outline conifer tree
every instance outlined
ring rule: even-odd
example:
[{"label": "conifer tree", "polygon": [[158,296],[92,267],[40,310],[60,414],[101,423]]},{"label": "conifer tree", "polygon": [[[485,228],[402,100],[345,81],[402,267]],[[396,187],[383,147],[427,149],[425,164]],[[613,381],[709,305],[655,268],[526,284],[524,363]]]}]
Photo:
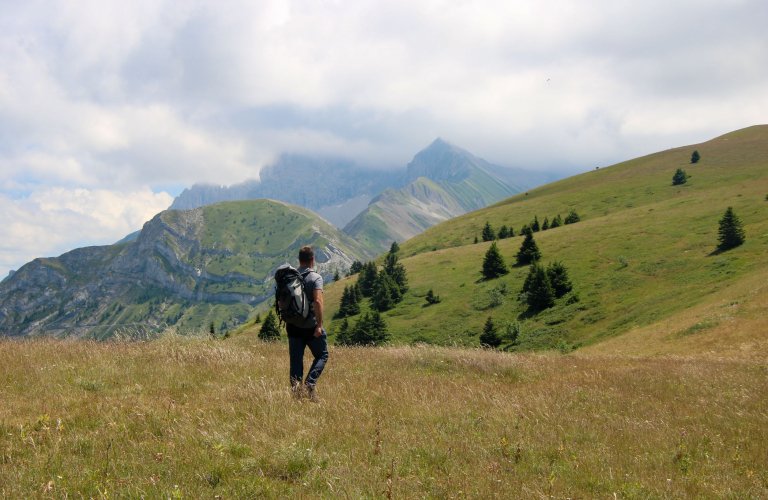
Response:
[{"label": "conifer tree", "polygon": [[491,317],[489,316],[484,326],[483,331],[479,338],[481,344],[489,347],[496,348],[501,344],[502,340],[498,334],[494,325]]},{"label": "conifer tree", "polygon": [[397,242],[398,241],[393,241],[389,252],[392,254],[396,254],[398,251],[399,253],[400,248]]},{"label": "conifer tree", "polygon": [[339,274],[338,270],[335,270],[334,274],[333,279],[334,282],[338,282],[341,278]]},{"label": "conifer tree", "polygon": [[340,345],[345,346],[352,345],[353,341],[351,334],[348,320],[345,318],[341,324],[338,332],[336,336],[336,345]]},{"label": "conifer tree", "polygon": [[555,217],[554,217],[550,225],[550,229],[559,227],[563,225],[561,216],[559,214]]},{"label": "conifer tree", "polygon": [[578,222],[581,220],[575,209],[573,209],[565,219],[563,224],[570,224]]},{"label": "conifer tree", "polygon": [[362,302],[363,296],[361,290],[360,292],[360,287],[358,283],[355,283],[353,287],[355,294],[356,301],[359,303]]},{"label": "conifer tree", "polygon": [[258,337],[260,340],[269,341],[276,340],[280,338],[280,331],[278,327],[277,320],[274,311],[270,311],[265,319],[259,332]]},{"label": "conifer tree", "polygon": [[335,318],[342,318],[359,314],[360,310],[359,302],[358,299],[353,286],[345,286],[341,299],[339,310],[335,316]]},{"label": "conifer tree", "polygon": [[539,224],[537,216],[536,215],[534,221],[531,225],[531,228],[533,232],[538,232],[540,229],[540,224]]},{"label": "conifer tree", "polygon": [[399,292],[402,296],[408,289],[408,282],[404,266],[398,262],[398,256],[390,251],[385,257],[383,272],[387,272],[399,289]]},{"label": "conifer tree", "polygon": [[430,289],[427,294],[426,296],[426,300],[427,304],[431,304],[430,305],[439,303],[441,300],[439,296],[433,292],[433,289]]},{"label": "conifer tree", "polygon": [[693,154],[692,152],[691,163],[693,164],[698,163],[699,159],[700,161],[700,156],[697,150],[694,150]]},{"label": "conifer tree", "polygon": [[377,267],[375,263],[371,261],[363,265],[358,280],[359,287],[361,292],[364,297],[370,297],[373,293],[373,286],[378,274]]},{"label": "conifer tree", "polygon": [[388,342],[390,338],[387,325],[384,319],[379,312],[372,312],[369,325],[370,331],[370,336],[372,339],[374,345],[382,345]]},{"label": "conifer tree", "polygon": [[678,168],[673,177],[672,181],[672,185],[681,185],[687,182],[688,177],[685,171],[679,168]]},{"label": "conifer tree", "polygon": [[485,255],[482,266],[482,273],[485,279],[492,279],[507,274],[509,271],[499,250],[495,242],[493,242]]},{"label": "conifer tree", "polygon": [[216,338],[215,331],[215,326],[213,321],[211,321],[209,325],[209,335],[214,339]]},{"label": "conifer tree", "polygon": [[358,273],[362,270],[363,266],[362,262],[355,260],[352,264],[346,276],[350,276]]},{"label": "conifer tree", "polygon": [[547,217],[545,217],[544,221],[541,228],[542,231],[547,230],[549,229],[550,225]]},{"label": "conifer tree", "polygon": [[542,265],[535,264],[533,272],[534,274],[529,285],[529,304],[533,310],[542,310],[553,306],[555,302],[555,293],[548,276]]},{"label": "conifer tree", "polygon": [[489,222],[486,222],[486,223],[482,231],[482,237],[484,242],[486,242],[491,241],[496,239],[496,235]]},{"label": "conifer tree", "polygon": [[374,286],[374,292],[371,298],[371,304],[374,309],[380,311],[386,311],[394,307],[399,300],[399,289],[386,272],[382,271],[378,276]]},{"label": "conifer tree", "polygon": [[257,316],[254,321],[254,324],[258,324],[261,323],[261,319],[260,314],[257,314]]},{"label": "conifer tree", "polygon": [[541,253],[533,237],[533,232],[529,228],[525,233],[525,238],[516,256],[517,265],[526,265],[538,261],[541,257]]},{"label": "conifer tree", "polygon": [[547,274],[554,291],[556,299],[562,297],[572,290],[572,285],[566,267],[560,262],[557,261],[550,264],[547,269]]},{"label": "conifer tree", "polygon": [[509,230],[506,225],[502,225],[498,233],[498,239],[505,239],[509,237],[510,236],[509,231]]},{"label": "conifer tree", "polygon": [[723,217],[719,222],[718,239],[719,243],[717,249],[721,251],[725,251],[737,247],[744,243],[745,239],[745,232],[740,220],[731,207],[728,207]]},{"label": "conifer tree", "polygon": [[478,242],[478,238],[476,235],[474,239],[474,244],[477,244]]},{"label": "conifer tree", "polygon": [[372,314],[366,313],[360,317],[350,332],[350,344],[357,345],[381,345],[385,343],[389,340],[389,336],[386,323],[383,318],[377,311]]}]

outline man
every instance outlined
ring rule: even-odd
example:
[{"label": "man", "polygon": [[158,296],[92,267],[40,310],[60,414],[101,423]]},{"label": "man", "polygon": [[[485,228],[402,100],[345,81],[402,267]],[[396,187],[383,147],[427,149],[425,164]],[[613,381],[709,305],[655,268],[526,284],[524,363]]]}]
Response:
[{"label": "man", "polygon": [[[300,398],[304,393],[314,402],[318,401],[316,390],[316,383],[321,374],[328,359],[327,338],[323,325],[323,278],[313,270],[314,262],[314,249],[310,246],[303,246],[299,252],[299,272],[303,277],[305,292],[310,302],[310,311],[304,323],[299,325],[287,324],[286,326],[289,343],[291,388],[295,396]],[[302,387],[302,381],[304,372],[303,359],[306,346],[312,352],[314,359]]]}]

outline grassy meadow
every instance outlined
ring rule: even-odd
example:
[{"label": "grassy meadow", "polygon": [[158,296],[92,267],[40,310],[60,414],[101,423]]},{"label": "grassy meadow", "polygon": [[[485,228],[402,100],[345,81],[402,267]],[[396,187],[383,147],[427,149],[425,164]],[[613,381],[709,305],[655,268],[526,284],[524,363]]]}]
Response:
[{"label": "grassy meadow", "polygon": [[[495,205],[439,224],[401,245],[402,261],[407,270],[411,289],[401,304],[384,314],[396,342],[467,346],[479,345],[479,334],[489,316],[499,328],[518,321],[523,330],[513,350],[597,348],[610,339],[613,350],[636,338],[627,354],[694,353],[704,344],[715,350],[766,352],[768,288],[768,125],[738,131],[699,145],[670,150],[559,181],[513,197]],[[514,267],[514,256],[523,241],[521,235],[496,242],[510,267],[509,275],[485,282],[481,275],[482,259],[491,243],[472,243],[487,220],[497,230],[505,223],[518,233],[523,224],[561,214],[564,218],[572,208],[577,210],[583,221],[534,234],[545,263],[561,260],[568,269],[580,302],[567,305],[567,297],[558,301],[555,307],[533,315],[517,298],[529,267]],[[747,237],[746,244],[726,252],[716,252],[718,222],[728,206],[732,206],[743,222]],[[326,305],[331,312],[337,310],[343,286],[358,279],[352,276],[326,288]],[[692,175],[683,186],[672,186],[670,179],[679,166]],[[427,306],[424,299],[429,289],[440,295],[442,303]],[[692,166],[689,162],[694,148],[702,154],[701,162]],[[328,329],[335,333],[340,323],[335,320]]]},{"label": "grassy meadow", "polygon": [[768,366],[763,363],[712,356],[643,358],[605,355],[512,353],[436,347],[334,348],[320,385],[321,404],[292,400],[287,389],[288,357],[285,343],[261,343],[248,333],[221,342],[170,336],[152,342],[0,341],[0,494],[4,498],[446,498],[768,498],[768,408]]}]

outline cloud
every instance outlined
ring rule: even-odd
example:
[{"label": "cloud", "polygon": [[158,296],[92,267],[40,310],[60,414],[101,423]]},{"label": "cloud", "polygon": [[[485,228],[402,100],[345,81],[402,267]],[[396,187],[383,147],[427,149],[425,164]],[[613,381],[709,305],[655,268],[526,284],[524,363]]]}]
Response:
[{"label": "cloud", "polygon": [[229,184],[258,176],[259,170],[283,152],[350,157],[365,165],[401,167],[438,135],[496,164],[543,169],[585,170],[675,146],[702,141],[737,128],[766,122],[768,91],[768,36],[764,27],[768,6],[763,0],[587,1],[538,0],[504,1],[434,0],[422,1],[266,0],[258,2],[186,2],[174,0],[99,1],[76,0],[0,2],[0,190],[9,200],[55,189],[105,191],[128,195],[148,188],[157,192],[202,182]]},{"label": "cloud", "polygon": [[101,244],[111,244],[141,227],[143,223],[167,207],[172,201],[172,197],[165,192],[153,193],[149,187],[128,193],[106,190],[71,189],[56,187],[33,192],[28,196],[18,199],[0,196],[0,225],[3,229],[3,237],[0,246],[0,274],[4,275],[35,257],[56,256],[74,247]]}]

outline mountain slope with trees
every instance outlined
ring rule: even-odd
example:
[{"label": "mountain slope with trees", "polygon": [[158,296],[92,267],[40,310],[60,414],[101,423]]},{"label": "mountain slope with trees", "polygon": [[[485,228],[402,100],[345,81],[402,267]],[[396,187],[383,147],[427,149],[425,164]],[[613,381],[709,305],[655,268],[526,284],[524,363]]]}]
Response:
[{"label": "mountain slope with trees", "polygon": [[[382,314],[395,341],[466,345],[476,345],[489,315],[501,336],[509,338],[513,329],[519,332],[517,343],[505,341],[501,348],[516,350],[584,347],[624,349],[631,345],[635,352],[684,352],[688,349],[755,349],[768,347],[765,334],[768,325],[768,126],[756,126],[731,133],[707,142],[657,153],[549,184],[442,223],[401,244],[399,255],[408,273],[410,290],[396,307]],[[514,265],[508,274],[489,279],[483,277],[483,259],[494,242],[505,261],[513,264],[525,238],[520,231],[525,224],[530,227],[537,216],[539,220],[567,219],[572,222],[533,233],[540,252],[539,264],[545,268],[563,265],[574,290],[555,300],[553,307],[534,309],[520,297],[530,265]],[[738,246],[718,250],[720,223],[731,206],[746,239]],[[502,225],[513,228],[515,237],[474,244],[487,222],[497,234]],[[357,279],[355,275],[328,287],[326,303],[332,312],[337,307],[339,291]],[[671,186],[670,176],[684,165],[692,176],[685,185]],[[430,289],[441,297],[441,302],[425,307],[425,298]],[[700,152],[700,161],[692,166],[690,160],[693,150]],[[335,332],[335,321],[328,329]]]},{"label": "mountain slope with trees", "polygon": [[171,327],[183,332],[207,327],[213,321],[216,334],[245,322],[255,307],[273,295],[273,272],[285,261],[297,265],[298,248],[308,244],[316,248],[317,269],[329,282],[335,272],[371,255],[354,240],[308,209],[272,200],[248,200],[221,203],[191,210],[170,210],[160,213],[147,223],[134,241],[109,246],[80,248],[55,258],[35,259],[0,284],[0,335],[44,335],[104,338],[118,332],[130,335],[142,332],[155,332]]}]

